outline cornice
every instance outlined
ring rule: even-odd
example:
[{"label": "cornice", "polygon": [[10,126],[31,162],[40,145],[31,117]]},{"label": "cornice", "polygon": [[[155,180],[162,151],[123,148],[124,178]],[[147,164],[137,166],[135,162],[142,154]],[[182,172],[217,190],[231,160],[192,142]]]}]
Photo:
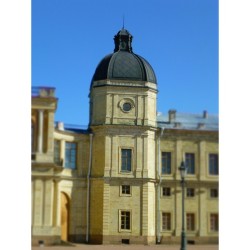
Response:
[{"label": "cornice", "polygon": [[116,81],[104,80],[100,80],[102,81],[95,81],[92,86],[92,89],[95,88],[107,86],[122,87],[141,88],[145,88],[154,90],[156,93],[158,92],[157,87],[158,86],[154,83],[142,81],[132,81],[134,82],[124,80]]},{"label": "cornice", "polygon": [[102,130],[107,132],[110,133],[111,131],[112,130],[117,133],[117,130],[123,130],[128,131],[128,134],[138,131],[148,131],[150,130],[155,132],[156,130],[157,132],[157,127],[141,125],[127,125],[119,124],[113,125],[115,124],[111,124],[103,125],[105,124],[102,124],[98,125],[91,125],[90,127],[94,133],[94,131],[101,131],[103,131]]}]

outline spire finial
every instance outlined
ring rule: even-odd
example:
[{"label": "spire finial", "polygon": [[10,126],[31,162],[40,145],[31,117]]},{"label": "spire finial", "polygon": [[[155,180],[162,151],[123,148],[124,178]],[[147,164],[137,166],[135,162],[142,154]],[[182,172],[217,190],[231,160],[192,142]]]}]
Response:
[{"label": "spire finial", "polygon": [[123,24],[122,29],[124,29],[124,24],[125,18],[123,13]]}]

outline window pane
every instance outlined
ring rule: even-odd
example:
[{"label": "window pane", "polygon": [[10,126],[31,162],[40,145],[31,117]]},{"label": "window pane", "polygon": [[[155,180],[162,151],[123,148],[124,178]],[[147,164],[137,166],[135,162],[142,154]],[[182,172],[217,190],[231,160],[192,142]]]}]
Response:
[{"label": "window pane", "polygon": [[121,211],[121,229],[128,230],[130,229],[130,212],[128,211]]},{"label": "window pane", "polygon": [[211,214],[210,217],[210,230],[213,231],[218,231],[219,227],[219,225],[218,214]]},{"label": "window pane", "polygon": [[186,191],[186,196],[189,197],[194,197],[195,195],[195,189],[193,188],[187,188]]},{"label": "window pane", "polygon": [[195,219],[194,214],[190,213],[187,213],[186,218],[186,226],[188,231],[194,231],[195,229]]},{"label": "window pane", "polygon": [[122,185],[122,194],[130,194],[130,186],[128,185]]},{"label": "window pane", "polygon": [[218,196],[218,189],[210,189],[210,197],[213,198],[217,198]]},{"label": "window pane", "polygon": [[76,167],[76,143],[66,142],[65,147],[65,168],[75,169]]},{"label": "window pane", "polygon": [[185,156],[185,162],[187,169],[187,173],[190,174],[195,174],[195,155],[192,153],[186,153]]},{"label": "window pane", "polygon": [[122,156],[122,163],[121,170],[124,171],[129,171],[130,173],[131,169],[131,160],[132,150],[130,149],[123,149],[121,150]]},{"label": "window pane", "polygon": [[169,187],[163,187],[162,190],[162,195],[165,196],[171,196],[171,188]]},{"label": "window pane", "polygon": [[162,174],[171,174],[171,153],[169,152],[162,152]]},{"label": "window pane", "polygon": [[209,174],[212,175],[218,175],[219,166],[218,163],[218,155],[216,154],[209,154]]},{"label": "window pane", "polygon": [[171,230],[171,214],[169,213],[163,212],[162,215],[162,229],[165,230]]}]

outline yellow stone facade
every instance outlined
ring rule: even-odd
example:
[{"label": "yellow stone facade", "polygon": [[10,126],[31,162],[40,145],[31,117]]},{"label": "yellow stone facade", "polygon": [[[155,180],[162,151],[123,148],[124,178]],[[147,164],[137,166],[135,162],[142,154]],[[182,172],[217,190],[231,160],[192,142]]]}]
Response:
[{"label": "yellow stone facade", "polygon": [[[151,244],[160,243],[171,244],[180,242],[181,226],[181,195],[180,174],[178,168],[185,152],[194,152],[196,169],[195,174],[186,176],[186,188],[193,188],[196,196],[185,199],[186,213],[193,213],[195,217],[195,230],[187,232],[187,239],[199,243],[218,243],[218,231],[210,231],[210,214],[218,214],[218,198],[210,198],[210,189],[218,189],[218,175],[210,175],[208,171],[209,167],[208,154],[218,154],[218,131],[212,131],[163,129],[152,126],[136,126],[127,121],[122,125],[118,118],[103,118],[104,122],[108,120],[107,124],[91,125],[91,131],[75,132],[62,128],[62,124],[54,125],[54,115],[57,101],[56,97],[32,97],[32,120],[34,129],[34,138],[33,143],[36,147],[32,153],[32,239],[34,246],[42,240],[46,244],[54,244],[59,243],[63,240],[68,241],[110,244],[119,243]],[[65,142],[73,142],[77,143],[76,169],[72,170],[64,167],[65,155]],[[121,148],[128,148],[132,150],[132,172],[122,173],[121,168]],[[173,171],[169,174],[161,174],[161,152],[172,152],[171,164]],[[121,211],[129,211],[131,216],[131,230],[120,230],[121,217]],[[60,142],[60,154],[61,164],[54,163],[53,150],[53,144],[56,139]],[[171,213],[171,229],[167,230],[162,230],[162,213]],[[39,138],[39,125],[43,124],[42,151],[37,153]],[[120,112],[120,107],[112,100],[107,110],[118,109],[114,114]],[[130,194],[126,195],[122,194],[122,185],[131,186]],[[171,195],[167,198],[163,194],[162,187],[170,187]],[[124,98],[132,98],[125,95],[117,95],[117,104]],[[67,210],[63,209],[62,200],[68,200]],[[39,123],[39,113],[43,110],[43,123]],[[131,119],[135,124],[139,116],[132,115]],[[66,214],[66,229],[62,214]],[[152,125],[156,123],[155,119],[151,118]],[[153,116],[155,110],[151,108]],[[142,118],[141,123],[146,123]]]},{"label": "yellow stone facade", "polygon": [[[90,101],[90,119],[88,129],[70,127],[62,123],[55,123],[54,117],[58,101],[53,88],[34,88],[32,95],[32,202],[32,244],[58,244],[62,241],[81,242],[104,244],[119,244],[123,243],[136,244],[171,244],[180,242],[182,215],[181,199],[182,195],[179,168],[187,153],[193,156],[194,173],[188,173],[186,177],[185,198],[185,208],[187,236],[187,240],[197,243],[218,243],[218,172],[210,173],[211,156],[217,157],[219,153],[218,142],[218,119],[212,120],[215,128],[205,122],[209,120],[206,113],[200,116],[204,124],[198,123],[191,128],[185,127],[182,123],[177,121],[178,113],[169,110],[169,116],[162,120],[156,111],[157,99],[157,85],[149,81],[111,80],[101,80],[93,81],[89,95]],[[168,162],[172,169],[167,173],[163,173],[163,155],[164,151],[171,155]]]}]

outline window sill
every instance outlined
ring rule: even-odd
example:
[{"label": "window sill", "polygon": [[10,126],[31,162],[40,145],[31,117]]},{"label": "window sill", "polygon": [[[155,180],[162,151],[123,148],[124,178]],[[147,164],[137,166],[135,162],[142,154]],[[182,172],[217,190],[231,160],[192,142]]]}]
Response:
[{"label": "window sill", "polygon": [[162,233],[172,234],[173,232],[173,230],[169,229],[162,229],[161,232]]},{"label": "window sill", "polygon": [[120,194],[120,197],[131,197],[133,195],[131,194]]},{"label": "window sill", "polygon": [[194,200],[196,199],[196,196],[186,196],[185,198],[187,199]]},{"label": "window sill", "polygon": [[170,199],[174,196],[172,195],[166,195],[168,196],[161,195],[161,198],[166,199]]},{"label": "window sill", "polygon": [[130,229],[121,229],[120,228],[119,233],[131,233],[133,231]]},{"label": "window sill", "polygon": [[132,175],[132,171],[121,171],[118,173],[125,175]]}]

